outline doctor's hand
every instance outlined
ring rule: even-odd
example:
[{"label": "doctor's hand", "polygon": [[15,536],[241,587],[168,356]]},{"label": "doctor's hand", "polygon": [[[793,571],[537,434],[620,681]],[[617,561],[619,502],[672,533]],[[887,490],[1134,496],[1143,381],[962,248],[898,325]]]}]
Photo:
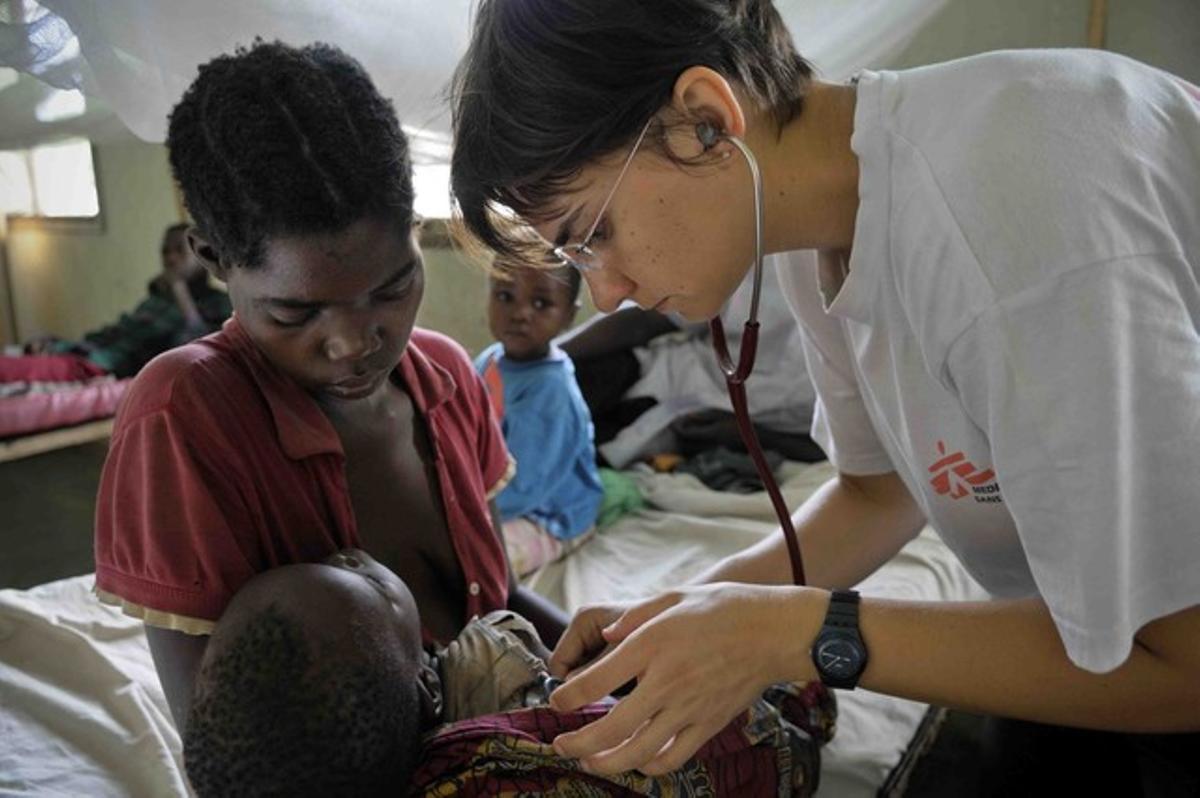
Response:
[{"label": "doctor's hand", "polygon": [[563,633],[548,662],[551,675],[561,678],[566,677],[613,648],[602,632],[635,605],[631,602],[614,602],[610,603],[584,606],[578,610]]},{"label": "doctor's hand", "polygon": [[[556,737],[554,747],[561,756],[579,759],[588,771],[607,774],[636,769],[652,776],[680,768],[700,747],[775,682],[808,680],[816,676],[806,653],[820,625],[829,596],[823,591],[791,587],[746,585],[725,583],[683,588],[628,607],[613,623],[601,629],[600,638],[616,647],[569,678],[550,698],[551,708],[564,713],[601,699],[635,677],[638,685],[605,716],[581,730]],[[601,628],[594,618],[589,624]]]}]

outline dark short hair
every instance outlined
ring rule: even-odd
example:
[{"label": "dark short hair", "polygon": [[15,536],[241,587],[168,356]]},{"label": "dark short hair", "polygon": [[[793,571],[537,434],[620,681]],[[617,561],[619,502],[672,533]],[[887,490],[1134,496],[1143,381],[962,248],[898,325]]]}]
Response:
[{"label": "dark short hair", "polygon": [[337,232],[366,217],[393,218],[407,227],[413,215],[413,190],[408,145],[390,101],[382,97],[361,65],[336,47],[318,43],[299,48],[258,40],[252,45],[207,62],[171,114],[167,142],[172,168],[196,227],[233,266],[255,266],[261,261],[266,240],[274,236]]},{"label": "dark short hair", "polygon": [[347,656],[342,652],[319,651],[294,619],[272,606],[247,622],[199,674],[183,738],[185,769],[197,796],[342,796],[405,794],[421,747],[420,708],[415,677],[386,656]]},{"label": "dark short hair", "polygon": [[[509,255],[528,248],[525,242],[511,234],[502,207],[529,221],[550,217],[556,210],[549,205],[586,165],[631,144],[647,121],[669,101],[677,78],[690,66],[708,66],[739,86],[783,127],[799,113],[813,69],[797,52],[785,24],[770,0],[481,0],[468,50],[457,69],[450,88],[455,144],[451,160],[452,188],[465,229],[487,247]],[[662,126],[648,134],[648,144],[662,150]]]},{"label": "dark short hair", "polygon": [[549,252],[538,251],[534,242],[538,241],[536,232],[527,227],[515,228],[510,232],[514,240],[520,240],[522,249],[521,253],[501,253],[493,260],[490,272],[492,276],[508,280],[508,272],[515,268],[532,268],[547,271],[566,287],[569,304],[576,303],[580,294],[582,279],[580,272],[574,267],[564,264]]}]

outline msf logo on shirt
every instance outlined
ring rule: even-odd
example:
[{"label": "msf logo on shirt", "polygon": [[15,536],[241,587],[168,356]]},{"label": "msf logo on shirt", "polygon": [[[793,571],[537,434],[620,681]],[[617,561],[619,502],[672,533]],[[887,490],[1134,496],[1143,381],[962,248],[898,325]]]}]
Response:
[{"label": "msf logo on shirt", "polygon": [[932,476],[930,481],[937,494],[957,500],[971,495],[977,503],[1001,503],[1002,499],[994,470],[990,468],[981,469],[970,462],[962,452],[947,454],[944,442],[938,440],[937,447],[940,459],[928,468]]}]

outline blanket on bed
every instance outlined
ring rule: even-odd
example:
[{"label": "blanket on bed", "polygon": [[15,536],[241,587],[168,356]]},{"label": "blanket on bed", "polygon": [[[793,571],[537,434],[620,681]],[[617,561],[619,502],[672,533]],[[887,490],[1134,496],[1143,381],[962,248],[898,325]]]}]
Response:
[{"label": "blanket on bed", "polygon": [[50,392],[36,391],[26,392],[0,398],[0,439],[32,434],[113,416],[131,380],[116,380],[111,377],[98,377],[88,381],[61,386]]},{"label": "blanket on bed", "polygon": [[444,726],[430,735],[415,782],[423,786],[418,794],[431,798],[471,798],[502,795],[534,795],[604,798],[611,796],[654,796],[664,798],[691,796],[729,796],[738,798],[811,796],[819,785],[819,747],[831,737],[837,708],[832,695],[819,684],[805,686],[779,685],[766,692],[763,698],[704,745],[683,768],[662,777],[649,777],[633,772],[605,778],[583,772],[575,761],[557,756],[550,744],[556,735],[577,729],[609,712],[609,704],[595,704],[572,713],[559,714],[543,707],[481,717]]},{"label": "blanket on bed", "polygon": [[0,590],[0,795],[77,796],[181,796],[187,794],[181,763],[180,742],[156,676],[141,622],[99,603],[91,591],[94,579],[89,575],[42,585],[26,591]]}]

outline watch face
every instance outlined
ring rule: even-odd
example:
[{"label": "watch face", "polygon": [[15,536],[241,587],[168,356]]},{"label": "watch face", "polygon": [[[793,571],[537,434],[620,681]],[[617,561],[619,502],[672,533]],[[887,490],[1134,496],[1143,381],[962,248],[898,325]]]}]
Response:
[{"label": "watch face", "polygon": [[832,677],[841,679],[850,678],[856,675],[859,669],[862,657],[859,647],[852,641],[839,638],[833,638],[820,643],[816,651],[816,659],[821,670]]}]

